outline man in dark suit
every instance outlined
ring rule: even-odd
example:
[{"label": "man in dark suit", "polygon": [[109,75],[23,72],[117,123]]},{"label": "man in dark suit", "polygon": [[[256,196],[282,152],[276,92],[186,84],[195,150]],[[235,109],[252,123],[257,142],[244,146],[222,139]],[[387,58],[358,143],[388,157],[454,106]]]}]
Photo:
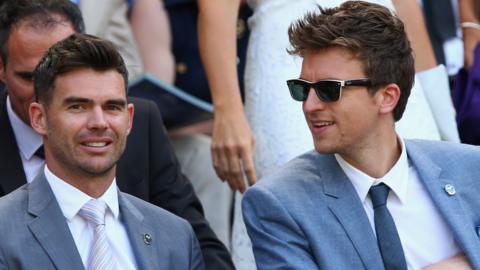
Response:
[{"label": "man in dark suit", "polygon": [[[28,107],[34,98],[32,82],[32,72],[43,54],[49,47],[73,33],[83,31],[83,21],[76,6],[65,0],[51,0],[45,1],[26,0],[20,1],[5,1],[1,6],[0,61],[0,77],[6,86],[6,93],[0,95],[0,139],[2,151],[0,151],[0,196],[4,195],[32,180],[45,163],[41,152],[41,138],[31,129],[28,114]],[[205,220],[200,203],[197,198],[189,181],[182,175],[177,161],[169,143],[157,108],[150,102],[137,99],[130,99],[136,107],[133,128],[127,142],[126,150],[118,163],[117,172],[118,186],[124,191],[168,210],[188,220],[191,224],[200,243],[207,269],[230,269],[234,268],[227,250],[216,237]],[[42,19],[52,14],[60,14],[60,21]]]}]

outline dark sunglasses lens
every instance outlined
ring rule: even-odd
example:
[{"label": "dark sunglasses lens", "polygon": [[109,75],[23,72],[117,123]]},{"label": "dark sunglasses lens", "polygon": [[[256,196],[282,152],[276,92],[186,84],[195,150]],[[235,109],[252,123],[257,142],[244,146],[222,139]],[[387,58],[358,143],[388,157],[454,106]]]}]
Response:
[{"label": "dark sunglasses lens", "polygon": [[309,86],[300,81],[289,81],[288,84],[289,90],[291,95],[294,100],[299,101],[305,101],[308,95],[308,90]]},{"label": "dark sunglasses lens", "polygon": [[340,83],[333,81],[320,81],[322,82],[318,82],[312,87],[314,88],[317,95],[322,101],[327,102],[331,102],[336,101],[339,99],[340,93]]}]

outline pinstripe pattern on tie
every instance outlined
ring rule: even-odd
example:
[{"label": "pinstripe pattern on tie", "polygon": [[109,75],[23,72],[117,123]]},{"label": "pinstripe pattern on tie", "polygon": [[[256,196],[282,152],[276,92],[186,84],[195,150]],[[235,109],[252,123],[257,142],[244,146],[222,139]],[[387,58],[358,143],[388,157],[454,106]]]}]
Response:
[{"label": "pinstripe pattern on tie", "polygon": [[105,202],[93,199],[85,204],[80,210],[78,214],[88,222],[94,226],[94,237],[87,264],[87,270],[111,270],[116,269],[116,262],[109,244],[106,233],[105,226],[105,217],[107,206]]}]

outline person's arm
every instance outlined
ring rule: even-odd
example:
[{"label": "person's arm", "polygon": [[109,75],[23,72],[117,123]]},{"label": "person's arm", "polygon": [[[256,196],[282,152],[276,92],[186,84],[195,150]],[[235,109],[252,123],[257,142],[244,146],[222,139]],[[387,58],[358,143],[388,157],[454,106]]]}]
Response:
[{"label": "person's arm", "polygon": [[188,230],[190,234],[191,247],[190,260],[190,269],[193,270],[202,270],[206,269],[198,240],[189,224],[188,226]]},{"label": "person's arm", "polygon": [[199,48],[211,91],[214,108],[214,120],[212,138],[212,157],[215,170],[220,179],[227,180],[232,190],[246,191],[243,174],[245,171],[249,185],[255,184],[256,178],[253,162],[253,158],[255,143],[254,138],[245,116],[239,87],[236,63],[236,26],[240,0],[198,0],[199,11],[198,22]]},{"label": "person's arm", "polygon": [[468,260],[464,253],[462,253],[455,256],[434,264],[430,265],[426,267],[422,268],[422,270],[453,270],[451,269],[460,270],[473,270],[472,266],[470,265]]},{"label": "person's arm", "polygon": [[314,270],[319,268],[315,261],[307,238],[292,216],[273,193],[262,187],[257,186],[247,191],[242,201],[242,208],[244,219],[248,234],[251,240],[256,263],[258,268],[263,270],[286,269],[305,269]]},{"label": "person's arm", "polygon": [[0,270],[6,270],[9,268],[7,268],[3,253],[3,252],[0,248]]},{"label": "person's arm", "polygon": [[144,67],[144,70],[153,74],[160,79],[165,82],[172,85],[174,82],[174,58],[171,49],[171,36],[168,17],[167,13],[163,6],[162,1],[156,0],[135,0],[129,19]]},{"label": "person's arm", "polygon": [[472,65],[474,60],[474,50],[476,46],[480,41],[480,26],[479,21],[475,13],[476,9],[474,0],[459,0],[459,4],[460,22],[462,26],[463,39],[464,43],[464,67],[469,69]]},{"label": "person's arm", "polygon": [[448,75],[445,67],[437,64],[431,43],[427,31],[425,22],[421,8],[417,0],[393,0],[393,2],[396,12],[405,25],[405,29],[413,50],[415,61],[416,81],[420,83],[422,89],[431,111],[442,140],[458,142],[460,141],[455,118],[455,110],[452,103],[448,79]]},{"label": "person's arm", "polygon": [[411,45],[415,58],[415,68],[416,72],[419,72],[434,68],[437,64],[431,43],[428,34],[422,12],[417,0],[392,0],[397,14],[404,24],[407,35],[411,43]]}]

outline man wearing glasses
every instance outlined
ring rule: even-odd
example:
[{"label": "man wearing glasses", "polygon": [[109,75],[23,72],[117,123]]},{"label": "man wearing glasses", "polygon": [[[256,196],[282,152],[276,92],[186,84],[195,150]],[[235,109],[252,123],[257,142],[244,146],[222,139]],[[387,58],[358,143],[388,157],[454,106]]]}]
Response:
[{"label": "man wearing glasses", "polygon": [[298,157],[248,190],[243,200],[243,210],[248,232],[252,242],[258,269],[385,269],[389,270],[436,269],[480,269],[480,161],[480,150],[474,147],[458,144],[401,139],[395,131],[395,122],[402,117],[414,79],[414,62],[411,48],[401,21],[387,9],[378,5],[359,1],[349,1],[337,8],[320,10],[319,14],[310,14],[290,27],[289,35],[292,46],[290,52],[304,58],[300,78],[287,81],[292,98],[303,103],[303,111],[314,140],[315,150]]}]

